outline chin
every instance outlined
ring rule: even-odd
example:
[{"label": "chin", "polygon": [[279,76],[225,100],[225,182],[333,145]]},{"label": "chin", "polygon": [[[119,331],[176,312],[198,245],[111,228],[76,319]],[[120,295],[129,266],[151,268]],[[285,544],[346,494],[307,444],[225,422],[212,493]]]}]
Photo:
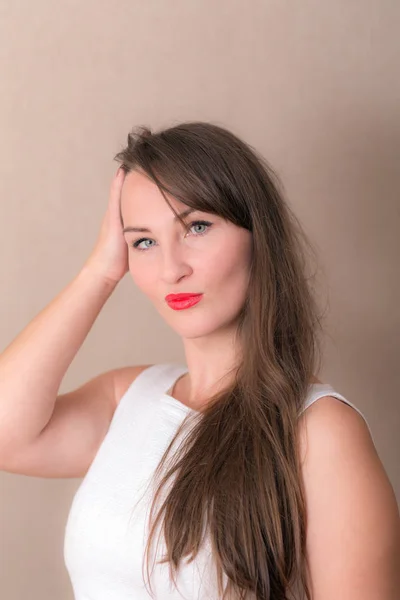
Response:
[{"label": "chin", "polygon": [[204,337],[209,335],[215,332],[216,328],[205,327],[200,324],[197,325],[193,323],[188,323],[187,326],[178,326],[175,324],[171,326],[177,334],[183,338],[188,339],[196,339]]},{"label": "chin", "polygon": [[[172,323],[170,318],[166,321],[176,333],[183,338],[188,339],[197,339],[213,335],[225,328],[233,322],[233,318],[226,321],[226,319],[222,320],[212,319],[206,319],[204,315],[196,319],[194,316],[187,315],[188,319],[182,319],[180,323],[176,320]],[[177,316],[180,316],[179,311],[177,311]]]}]

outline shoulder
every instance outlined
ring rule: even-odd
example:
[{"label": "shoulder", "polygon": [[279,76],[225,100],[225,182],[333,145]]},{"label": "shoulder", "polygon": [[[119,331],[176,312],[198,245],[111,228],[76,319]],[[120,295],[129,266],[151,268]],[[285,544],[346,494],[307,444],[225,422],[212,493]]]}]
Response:
[{"label": "shoulder", "polygon": [[390,586],[400,585],[398,569],[400,554],[400,522],[396,498],[390,482],[378,455],[366,423],[360,414],[348,405],[330,396],[324,396],[306,409],[299,420],[300,447],[303,479],[307,506],[307,549],[313,586],[317,598],[332,599],[338,595],[356,600],[377,597],[390,599],[396,597],[388,592]]},{"label": "shoulder", "polygon": [[344,443],[360,446],[360,443],[365,450],[368,447],[371,452],[376,452],[367,424],[361,415],[349,405],[332,396],[326,395],[311,404],[302,414],[299,420],[299,428],[302,456],[303,460],[307,458],[307,450],[310,443],[316,444],[330,438],[332,441],[336,440],[341,443],[339,447],[345,451]]},{"label": "shoulder", "polygon": [[299,420],[300,451],[303,475],[308,486],[314,485],[316,478],[331,473],[333,476],[335,470],[339,469],[342,477],[344,473],[349,472],[355,467],[359,468],[363,466],[376,469],[380,462],[377,452],[367,425],[364,419],[354,408],[332,396],[327,395],[318,399],[303,412]]},{"label": "shoulder", "polygon": [[115,406],[118,406],[120,400],[126,392],[130,386],[140,373],[153,365],[148,364],[146,365],[138,365],[122,367],[118,368],[113,371],[114,396]]}]

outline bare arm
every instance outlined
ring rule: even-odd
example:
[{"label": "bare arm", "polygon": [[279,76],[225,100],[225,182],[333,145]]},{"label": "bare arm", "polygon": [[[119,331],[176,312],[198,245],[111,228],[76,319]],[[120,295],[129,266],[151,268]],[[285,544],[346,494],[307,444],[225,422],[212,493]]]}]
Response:
[{"label": "bare arm", "polygon": [[307,552],[310,563],[313,597],[317,600],[397,600],[400,587],[400,519],[395,493],[378,455],[366,423],[356,411],[333,398],[324,397],[308,408],[301,428],[302,450],[304,454],[303,472],[308,512],[307,539]]},{"label": "bare arm", "polygon": [[117,284],[103,277],[96,271],[85,265],[81,271],[53,301],[41,311],[0,355],[0,452],[6,452],[25,446],[35,439],[47,424],[52,416],[59,388],[66,371],[89,332],[100,311]]},{"label": "bare arm", "polygon": [[[69,366],[86,337],[103,306],[128,269],[127,246],[123,235],[120,214],[120,196],[125,174],[120,168],[112,180],[108,205],[95,246],[80,272],[56,298],[32,320],[10,345],[0,354],[0,455],[5,465],[6,458],[28,447],[46,427],[52,417],[60,384]],[[110,396],[107,383],[106,397]],[[87,388],[89,396],[93,386]],[[100,389],[103,378],[99,380]],[[80,397],[79,393],[72,398]]]}]

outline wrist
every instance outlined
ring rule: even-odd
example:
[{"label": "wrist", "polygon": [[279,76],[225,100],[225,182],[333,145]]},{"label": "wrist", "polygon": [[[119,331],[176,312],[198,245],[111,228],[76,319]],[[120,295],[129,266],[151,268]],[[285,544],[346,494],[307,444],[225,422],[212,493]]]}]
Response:
[{"label": "wrist", "polygon": [[112,292],[115,288],[119,282],[111,277],[106,275],[103,271],[94,264],[89,262],[86,262],[80,272],[79,277],[92,280],[95,283],[101,286],[106,291]]}]

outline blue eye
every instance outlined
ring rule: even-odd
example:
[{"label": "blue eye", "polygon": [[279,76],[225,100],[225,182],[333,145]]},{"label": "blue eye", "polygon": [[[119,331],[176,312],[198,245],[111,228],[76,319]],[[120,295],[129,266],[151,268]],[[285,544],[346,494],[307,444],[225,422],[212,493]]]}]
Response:
[{"label": "blue eye", "polygon": [[[208,230],[212,225],[212,223],[202,220],[198,220],[190,223],[190,227],[188,229],[190,230],[192,227],[197,226],[201,226],[206,227],[206,231],[198,232],[194,235],[197,237],[198,236],[205,235],[208,231]],[[152,247],[153,246],[149,246],[146,248],[139,248],[139,244],[140,244],[147,241],[151,239],[149,238],[140,238],[140,239],[136,241],[131,244],[132,246],[133,247],[140,251],[146,251]]]}]

